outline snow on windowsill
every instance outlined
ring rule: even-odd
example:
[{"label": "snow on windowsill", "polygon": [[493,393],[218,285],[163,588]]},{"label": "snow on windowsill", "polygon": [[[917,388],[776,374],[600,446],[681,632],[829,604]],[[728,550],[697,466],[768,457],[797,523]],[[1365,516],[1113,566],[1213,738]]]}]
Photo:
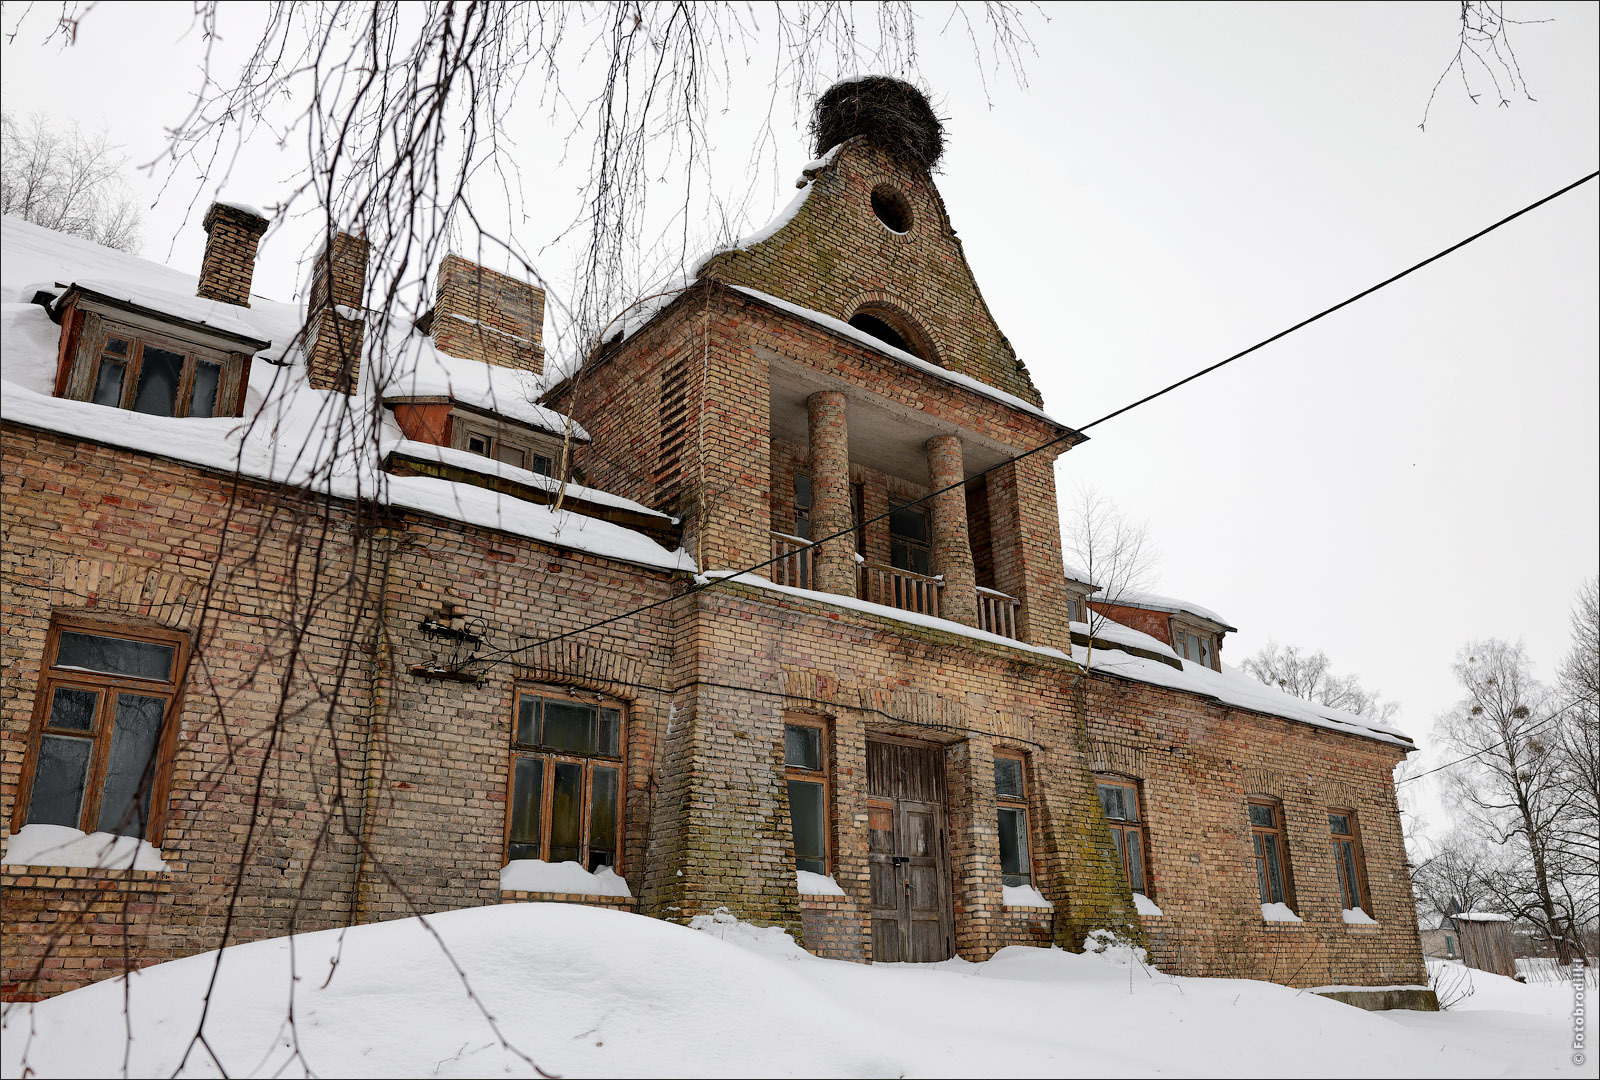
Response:
[{"label": "snow on windowsill", "polygon": [[610,867],[603,867],[592,873],[573,860],[553,864],[540,860],[512,860],[500,872],[500,891],[533,892],[577,895],[610,896],[631,898],[632,894],[625,880]]},{"label": "snow on windowsill", "polygon": [[166,871],[170,868],[163,860],[160,851],[144,839],[101,832],[90,834],[65,826],[35,823],[28,825],[8,838],[0,865],[13,866],[59,866],[119,870]]},{"label": "snow on windowsill", "polygon": [[1301,919],[1284,903],[1261,904],[1262,917],[1266,922],[1302,924]]},{"label": "snow on windowsill", "polygon": [[1142,916],[1157,917],[1164,916],[1162,909],[1144,893],[1136,891],[1132,895],[1138,914]]},{"label": "snow on windowsill", "polygon": [[796,870],[798,893],[803,896],[831,896],[844,897],[846,894],[833,877],[803,870]]},{"label": "snow on windowsill", "polygon": [[1344,908],[1342,912],[1343,921],[1347,924],[1365,926],[1378,926],[1377,921],[1369,916],[1362,908]]},{"label": "snow on windowsill", "polygon": [[1053,904],[1042,895],[1037,888],[1030,884],[1017,886],[1003,885],[1002,890],[1004,907],[1027,907],[1053,909]]}]

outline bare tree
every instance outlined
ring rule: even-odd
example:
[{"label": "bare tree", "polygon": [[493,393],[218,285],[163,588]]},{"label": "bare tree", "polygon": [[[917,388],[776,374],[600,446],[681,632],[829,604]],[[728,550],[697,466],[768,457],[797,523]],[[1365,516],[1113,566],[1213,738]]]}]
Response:
[{"label": "bare tree", "polygon": [[[1558,672],[1558,688],[1563,707],[1555,718],[1554,752],[1557,758],[1555,783],[1563,798],[1565,813],[1556,843],[1563,858],[1589,869],[1591,874],[1600,874],[1600,587],[1600,579],[1592,578],[1581,587],[1571,618],[1573,643]],[[1592,940],[1596,906],[1591,902],[1588,924],[1579,923],[1580,940]]]},{"label": "bare tree", "polygon": [[1389,721],[1400,708],[1397,702],[1383,700],[1380,693],[1367,690],[1355,674],[1336,675],[1326,654],[1321,651],[1311,652],[1295,645],[1280,646],[1269,638],[1267,645],[1254,655],[1241,661],[1240,668],[1260,681],[1297,697],[1383,722]]},{"label": "bare tree", "polygon": [[[1106,495],[1090,486],[1080,486],[1076,493],[1076,503],[1063,530],[1064,545],[1084,575],[1099,587],[1093,600],[1107,604],[1115,604],[1148,589],[1152,583],[1158,556],[1149,539],[1148,523],[1130,518]],[[1088,613],[1091,632],[1096,632],[1107,618],[1091,605]]]},{"label": "bare tree", "polygon": [[1520,96],[1529,101],[1534,101],[1509,38],[1508,27],[1550,21],[1510,19],[1505,14],[1505,3],[1491,0],[1459,0],[1455,50],[1430,92],[1419,128],[1425,130],[1431,109],[1440,88],[1452,72],[1459,76],[1468,99],[1476,105],[1484,94],[1483,81],[1486,77],[1498,107],[1509,107],[1512,96]]},{"label": "bare tree", "polygon": [[1566,836],[1572,799],[1560,783],[1561,756],[1557,751],[1558,723],[1564,714],[1547,688],[1535,679],[1523,647],[1491,639],[1473,643],[1460,652],[1453,670],[1466,695],[1437,722],[1438,738],[1462,757],[1445,771],[1447,796],[1474,838],[1495,848],[1497,866],[1488,883],[1501,912],[1530,921],[1555,944],[1560,960],[1567,964],[1577,941],[1576,929],[1594,917],[1593,867],[1574,858]]},{"label": "bare tree", "polygon": [[122,173],[128,156],[119,154],[104,131],[87,137],[74,122],[64,127],[36,113],[23,122],[8,112],[0,116],[0,213],[18,216],[36,225],[83,238],[114,249],[136,254],[140,248],[142,217]]},{"label": "bare tree", "polygon": [[1432,855],[1414,864],[1411,876],[1419,910],[1437,918],[1443,918],[1489,906],[1495,897],[1490,883],[1496,869],[1489,863],[1490,854],[1475,834],[1457,829],[1443,837]]}]

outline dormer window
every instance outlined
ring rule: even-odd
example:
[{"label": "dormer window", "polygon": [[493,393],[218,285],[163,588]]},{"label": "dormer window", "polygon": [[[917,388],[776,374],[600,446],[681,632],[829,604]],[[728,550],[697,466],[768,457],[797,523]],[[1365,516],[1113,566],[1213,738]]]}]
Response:
[{"label": "dormer window", "polygon": [[540,453],[526,445],[493,433],[488,429],[461,424],[459,428],[460,449],[492,459],[501,463],[549,476],[554,474],[552,458],[548,454]]},{"label": "dormer window", "polygon": [[159,417],[192,418],[233,417],[241,414],[250,356],[271,343],[197,323],[74,285],[54,305],[53,316],[61,322],[63,339],[56,384],[56,396]]},{"label": "dormer window", "polygon": [[218,415],[218,399],[226,357],[220,354],[165,339],[129,334],[118,326],[102,333],[92,378],[94,403],[159,416],[206,418]]},{"label": "dormer window", "polygon": [[1215,635],[1188,630],[1180,630],[1175,628],[1173,632],[1173,649],[1180,657],[1213,669],[1217,669]]}]

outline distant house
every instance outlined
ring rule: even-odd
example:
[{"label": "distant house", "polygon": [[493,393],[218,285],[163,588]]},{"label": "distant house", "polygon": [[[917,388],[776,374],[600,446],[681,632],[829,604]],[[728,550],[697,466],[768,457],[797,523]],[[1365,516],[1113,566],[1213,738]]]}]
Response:
[{"label": "distant house", "polygon": [[1101,605],[1062,565],[1053,460],[1085,438],[1050,412],[984,300],[928,167],[849,127],[802,170],[796,199],[769,229],[702,262],[685,288],[635,316],[577,378],[545,379],[541,290],[453,256],[438,268],[434,308],[402,342],[375,348],[364,241],[338,233],[318,260],[307,316],[250,289],[265,218],[248,206],[216,204],[199,278],[7,219],[4,226],[4,762],[4,993],[12,999],[57,993],[122,969],[214,947],[226,913],[235,940],[512,900],[584,902],[680,921],[718,909],[792,931],[812,953],[863,962],[981,959],[1010,944],[1081,946],[1097,928],[1130,934],[1170,972],[1271,979],[1363,1000],[1427,1005],[1426,980],[1391,774],[1413,743],[1381,723],[1289,697],[1220,663],[1228,621],[1196,604],[1144,595]]}]

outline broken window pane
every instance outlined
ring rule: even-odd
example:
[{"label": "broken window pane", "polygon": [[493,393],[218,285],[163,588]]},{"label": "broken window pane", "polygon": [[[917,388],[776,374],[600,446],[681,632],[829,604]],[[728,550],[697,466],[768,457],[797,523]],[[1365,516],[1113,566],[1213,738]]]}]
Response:
[{"label": "broken window pane", "polygon": [[178,388],[185,358],[181,355],[146,344],[142,351],[138,389],[133,406],[134,411],[159,416],[170,416],[174,414]]},{"label": "broken window pane", "polygon": [[1023,795],[1023,761],[1014,758],[996,757],[994,761],[994,771],[996,792],[997,796],[1021,799]]},{"label": "broken window pane", "polygon": [[552,698],[544,701],[543,745],[555,750],[586,754],[594,754],[596,747],[597,710],[594,706]]},{"label": "broken window pane", "polygon": [[171,678],[175,647],[171,645],[67,631],[60,633],[56,667],[100,672],[150,680],[165,681]]},{"label": "broken window pane", "polygon": [[1003,807],[998,810],[1002,880],[1005,885],[1021,885],[1029,882],[1031,868],[1029,862],[1026,811]]},{"label": "broken window pane", "polygon": [[588,869],[592,871],[602,866],[615,866],[618,824],[618,803],[619,769],[596,767],[592,771],[589,859]]},{"label": "broken window pane", "polygon": [[554,779],[550,815],[550,852],[547,862],[581,861],[582,825],[583,767],[580,763],[553,762]]},{"label": "broken window pane", "polygon": [[121,407],[126,369],[126,363],[114,362],[108,358],[102,360],[99,366],[93,398],[94,403],[114,407]]},{"label": "broken window pane", "polygon": [[91,730],[99,695],[95,691],[80,689],[59,687],[54,690],[48,724],[49,728],[74,730],[87,732]]},{"label": "broken window pane", "polygon": [[221,366],[208,362],[200,361],[196,363],[188,415],[192,417],[205,418],[214,416],[216,400],[221,376]]},{"label": "broken window pane", "polygon": [[124,693],[118,695],[99,818],[98,831],[143,837],[149,813],[157,749],[166,702],[163,698]]},{"label": "broken window pane", "polygon": [[80,817],[92,744],[91,740],[45,735],[41,739],[27,822],[60,825],[76,829],[80,827]]},{"label": "broken window pane", "polygon": [[544,761],[538,757],[519,755],[515,760],[510,832],[509,856],[511,860],[541,858],[541,813]]},{"label": "broken window pane", "polygon": [[798,725],[785,725],[785,762],[787,766],[814,771],[821,770],[821,729]]},{"label": "broken window pane", "polygon": [[793,838],[797,869],[826,874],[826,828],[823,784],[790,779],[788,783]]}]

